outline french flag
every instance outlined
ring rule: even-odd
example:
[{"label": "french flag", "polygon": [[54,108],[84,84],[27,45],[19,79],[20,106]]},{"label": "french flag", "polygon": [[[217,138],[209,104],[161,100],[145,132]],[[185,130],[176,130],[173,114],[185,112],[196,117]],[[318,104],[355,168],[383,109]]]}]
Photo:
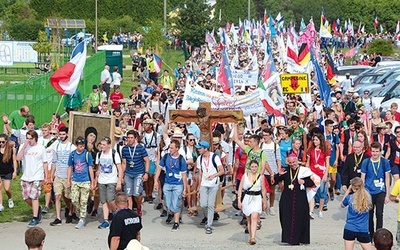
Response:
[{"label": "french flag", "polygon": [[162,61],[162,59],[160,57],[153,53],[153,56],[154,68],[157,74],[161,71]]},{"label": "french flag", "polygon": [[69,94],[74,94],[78,86],[85,65],[87,52],[86,45],[84,41],[82,41],[75,47],[72,53],[70,61],[65,64],[54,73],[50,78],[51,84],[56,91],[62,95]]}]

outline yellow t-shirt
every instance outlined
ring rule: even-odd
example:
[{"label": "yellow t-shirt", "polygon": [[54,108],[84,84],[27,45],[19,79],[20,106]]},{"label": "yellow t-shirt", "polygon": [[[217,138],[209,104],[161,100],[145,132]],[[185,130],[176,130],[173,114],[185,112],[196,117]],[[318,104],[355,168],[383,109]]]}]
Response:
[{"label": "yellow t-shirt", "polygon": [[[396,196],[396,197],[400,195],[400,179],[398,179],[395,183],[392,189],[391,194],[392,196]],[[399,221],[400,223],[400,204],[399,202],[398,212],[398,216],[397,221]]]}]

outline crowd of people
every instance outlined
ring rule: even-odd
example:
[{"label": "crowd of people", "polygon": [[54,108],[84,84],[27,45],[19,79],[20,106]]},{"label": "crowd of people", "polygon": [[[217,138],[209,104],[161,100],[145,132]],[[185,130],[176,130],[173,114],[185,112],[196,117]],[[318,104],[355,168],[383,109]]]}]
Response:
[{"label": "crowd of people", "polygon": [[[147,51],[145,57],[132,58],[132,80],[140,85],[133,86],[127,98],[120,91],[120,85],[124,83],[114,67],[112,75],[107,64],[100,76],[100,85],[93,85],[93,91],[88,98],[88,112],[115,118],[114,139],[99,133],[96,127],[89,127],[72,141],[68,136],[68,128],[55,113],[50,121],[38,128],[27,106],[3,116],[4,132],[0,137],[1,153],[0,173],[8,199],[9,209],[13,207],[12,193],[9,188],[11,180],[16,178],[19,161],[22,168],[21,185],[23,198],[32,209],[32,218],[27,226],[34,227],[41,223],[43,213],[48,213],[51,205],[55,204],[56,219],[49,224],[54,226],[77,221],[76,229],[85,228],[87,215],[96,216],[101,204],[103,220],[98,229],[110,228],[109,245],[111,249],[124,249],[132,238],[140,241],[141,218],[143,214],[143,203],[158,201],[157,207],[168,224],[172,224],[172,231],[178,231],[186,208],[189,216],[203,216],[201,223],[207,235],[214,233],[213,222],[219,219],[215,204],[220,187],[232,183],[237,199],[238,209],[242,211],[241,223],[249,235],[248,245],[256,245],[256,231],[261,228],[261,217],[279,215],[282,231],[282,242],[292,245],[310,244],[310,220],[323,217],[331,200],[344,194],[342,204],[349,209],[343,236],[347,249],[351,249],[356,238],[367,250],[382,227],[384,205],[391,200],[397,200],[400,194],[399,170],[400,164],[400,113],[395,102],[382,119],[378,110],[371,106],[368,90],[362,97],[355,94],[352,87],[343,82],[332,88],[332,106],[324,106],[315,83],[308,100],[304,102],[300,95],[287,95],[281,115],[264,113],[246,115],[244,124],[214,123],[210,141],[202,139],[200,126],[194,122],[174,122],[168,111],[182,109],[186,83],[193,81],[205,88],[220,92],[220,87],[216,80],[216,70],[221,56],[218,49],[210,55],[206,45],[192,51],[191,58],[183,64],[179,63],[171,73],[166,69],[161,77],[156,75],[151,66],[151,51]],[[263,68],[264,51],[259,47],[243,43],[233,47],[229,54],[236,69]],[[67,95],[65,99],[65,111],[81,110],[83,98],[78,90],[74,95]],[[38,199],[43,190],[47,201],[41,206]],[[279,210],[275,209],[276,195],[280,191]],[[285,72],[285,64],[277,62],[278,71]],[[238,92],[249,93],[253,89],[248,86]],[[395,181],[392,190],[390,184],[392,177]],[[311,74],[312,84],[318,80]],[[66,207],[62,216],[62,202]]]}]

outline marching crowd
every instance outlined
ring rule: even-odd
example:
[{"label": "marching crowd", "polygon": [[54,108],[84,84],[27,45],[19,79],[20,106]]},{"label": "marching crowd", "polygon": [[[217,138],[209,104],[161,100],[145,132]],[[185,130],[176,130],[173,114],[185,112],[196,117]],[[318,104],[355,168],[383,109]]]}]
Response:
[{"label": "marching crowd", "polygon": [[[10,186],[11,180],[16,178],[19,162],[22,167],[21,186],[23,199],[32,207],[32,218],[27,226],[34,227],[41,222],[43,213],[49,212],[51,204],[55,204],[56,219],[49,224],[55,226],[78,221],[75,229],[85,228],[87,215],[96,216],[101,204],[103,221],[97,228],[110,228],[109,245],[111,249],[124,249],[131,239],[140,239],[141,220],[144,202],[153,203],[157,191],[157,207],[168,224],[172,224],[172,231],[179,230],[183,212],[187,210],[189,216],[201,216],[206,235],[214,233],[213,222],[220,218],[214,207],[219,186],[227,186],[231,180],[236,195],[237,209],[242,210],[242,224],[249,235],[248,245],[256,245],[255,232],[261,228],[261,220],[267,213],[271,216],[279,214],[282,230],[282,242],[292,245],[310,244],[310,220],[323,217],[333,198],[344,194],[342,205],[349,208],[343,236],[346,245],[350,250],[356,238],[365,249],[370,249],[373,238],[376,246],[382,244],[376,235],[382,234],[384,205],[391,200],[396,201],[400,194],[399,168],[400,164],[400,113],[395,102],[383,117],[371,104],[368,91],[361,97],[343,82],[332,88],[332,106],[324,106],[317,89],[312,92],[308,104],[299,95],[287,96],[281,115],[262,113],[247,115],[243,124],[213,123],[212,139],[206,141],[200,138],[200,125],[193,122],[176,123],[168,111],[181,109],[184,96],[184,88],[188,78],[211,90],[220,91],[214,75],[220,56],[217,52],[209,57],[205,46],[192,51],[192,56],[183,66],[179,63],[171,74],[166,70],[159,79],[152,70],[149,56],[145,63],[133,66],[133,81],[139,81],[139,86],[131,89],[132,93],[126,99],[120,91],[121,77],[110,73],[107,65],[102,73],[100,86],[94,85],[89,98],[88,112],[115,117],[114,138],[99,133],[95,126],[86,128],[85,133],[73,139],[68,137],[68,129],[58,114],[54,114],[51,121],[37,128],[27,106],[3,116],[4,134],[0,135],[1,154],[0,173],[10,209],[14,206]],[[255,66],[246,44],[237,47],[239,57],[237,67],[243,69]],[[82,104],[79,94],[66,96],[66,111],[79,110]],[[263,51],[254,46],[258,60],[262,66]],[[275,198],[277,190],[281,192],[278,211],[276,207]],[[45,192],[45,204],[40,205],[38,197]],[[278,70],[285,71],[285,65],[278,63]],[[245,87],[242,92],[252,91],[252,87]],[[202,216],[197,208],[198,202],[203,211]],[[65,204],[64,217],[60,212]],[[400,236],[400,226],[396,235]]]}]

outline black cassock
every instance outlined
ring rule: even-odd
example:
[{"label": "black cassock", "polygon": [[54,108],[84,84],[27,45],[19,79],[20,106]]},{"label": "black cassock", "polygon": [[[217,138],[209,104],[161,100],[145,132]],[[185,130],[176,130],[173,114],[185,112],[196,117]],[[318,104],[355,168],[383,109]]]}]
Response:
[{"label": "black cassock", "polygon": [[[291,245],[310,244],[310,227],[309,206],[306,193],[306,188],[302,191],[296,177],[291,184],[290,171],[293,171],[291,176],[295,177],[296,171],[289,168],[286,173],[275,178],[276,183],[283,180],[284,184],[284,189],[281,196],[279,204],[279,214],[282,231],[282,235],[281,239],[283,243],[287,243]],[[314,186],[314,182],[308,177],[306,178],[301,178],[306,182],[302,185],[306,187],[310,187]],[[293,190],[288,187],[293,183]]]}]

